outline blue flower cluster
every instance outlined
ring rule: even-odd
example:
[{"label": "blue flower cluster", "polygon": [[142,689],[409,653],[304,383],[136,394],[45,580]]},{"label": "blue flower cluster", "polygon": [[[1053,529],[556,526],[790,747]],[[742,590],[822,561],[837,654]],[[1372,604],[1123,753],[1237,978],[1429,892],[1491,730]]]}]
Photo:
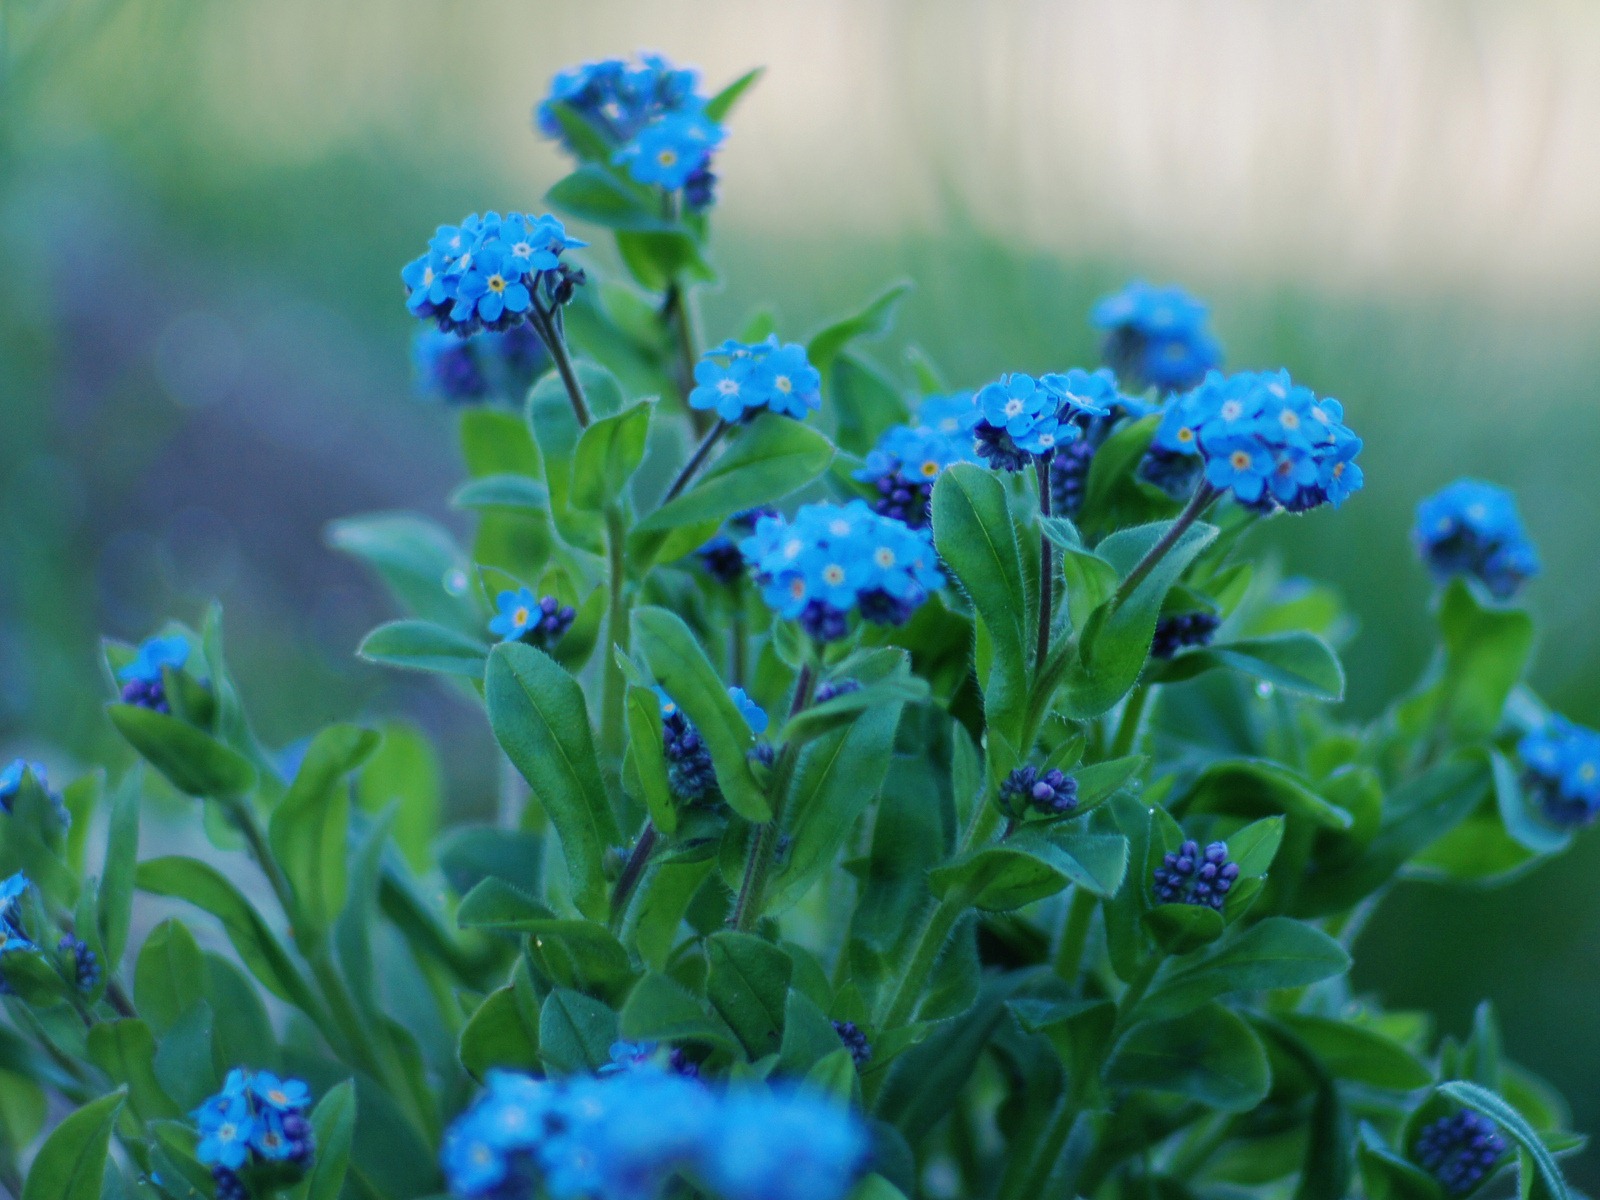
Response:
[{"label": "blue flower cluster", "polygon": [[765,410],[803,420],[821,405],[820,374],[809,362],[804,347],[796,343],[780,344],[774,334],[763,342],[744,343],[731,339],[705,352],[695,367],[696,386],[690,391],[689,402],[693,409],[714,411],[726,422],[746,421]]},{"label": "blue flower cluster", "polygon": [[500,591],[496,599],[498,614],[489,621],[489,630],[505,642],[520,641],[546,649],[554,645],[572,624],[576,615],[573,606],[563,605],[553,596],[538,597],[530,588]]},{"label": "blue flower cluster", "polygon": [[[666,692],[657,686],[663,726],[663,746],[673,795],[685,804],[703,803],[721,798],[709,749],[692,723]],[[769,726],[769,717],[740,687],[728,687],[728,694],[753,733],[763,734]]]},{"label": "blue flower cluster", "polygon": [[483,332],[465,338],[433,328],[419,329],[412,345],[416,390],[421,396],[451,404],[473,404],[496,397],[518,403],[536,378],[550,366],[548,351],[536,333],[524,323],[499,332]]},{"label": "blue flower cluster", "polygon": [[1440,581],[1461,574],[1479,579],[1494,597],[1507,600],[1541,569],[1537,551],[1525,533],[1512,493],[1503,487],[1471,479],[1459,479],[1422,501],[1417,508],[1413,537],[1421,557]]},{"label": "blue flower cluster", "polygon": [[563,1200],[653,1200],[676,1178],[690,1178],[723,1200],[842,1200],[858,1176],[867,1152],[866,1134],[855,1116],[822,1097],[801,1090],[739,1090],[717,1093],[698,1080],[659,1070],[646,1062],[596,1077],[543,1080],[491,1070],[484,1093],[446,1132],[441,1159],[451,1193],[463,1199],[530,1200],[537,1195]]},{"label": "blue flower cluster", "polygon": [[269,1072],[235,1068],[229,1072],[219,1093],[209,1098],[192,1114],[199,1136],[196,1157],[212,1171],[219,1197],[237,1197],[249,1194],[239,1173],[249,1169],[298,1175],[310,1165],[315,1153],[314,1135],[307,1113],[312,1098],[305,1082],[280,1078]]},{"label": "blue flower cluster", "polygon": [[1242,506],[1264,513],[1280,509],[1299,513],[1329,502],[1336,507],[1362,486],[1362,473],[1355,461],[1363,443],[1343,422],[1343,409],[1337,400],[1316,397],[1309,389],[1293,384],[1287,372],[1241,372],[1227,377],[1212,371],[1196,389],[1170,401],[1142,469],[1145,477],[1174,491],[1186,490],[1198,467],[1210,487],[1230,492]]},{"label": "blue flower cluster", "polygon": [[1153,875],[1154,895],[1159,904],[1178,903],[1205,906],[1221,911],[1227,895],[1240,873],[1239,865],[1229,860],[1226,842],[1212,842],[1202,853],[1197,843],[1186,839],[1176,852],[1168,852]]},{"label": "blue flower cluster", "polygon": [[1043,771],[1032,765],[1024,765],[1011,771],[998,789],[999,805],[1011,818],[1020,819],[1030,808],[1046,816],[1063,816],[1071,813],[1077,806],[1077,781],[1056,768]]},{"label": "blue flower cluster", "polygon": [[858,1071],[870,1061],[872,1054],[871,1045],[865,1033],[854,1022],[846,1020],[834,1020],[832,1024],[841,1041],[850,1052],[853,1061]]},{"label": "blue flower cluster", "polygon": [[469,215],[459,226],[440,226],[425,253],[406,265],[401,274],[408,291],[407,307],[417,317],[434,319],[442,331],[466,335],[485,329],[502,331],[566,302],[584,275],[562,261],[561,254],[587,244],[567,236],[561,222],[552,216],[490,213]]},{"label": "blue flower cluster", "polygon": [[0,957],[13,952],[37,950],[37,946],[29,939],[23,929],[19,903],[31,884],[23,873],[19,872],[0,882]]},{"label": "blue flower cluster", "polygon": [[171,712],[165,689],[163,668],[181,670],[187,662],[190,650],[187,640],[177,635],[149,639],[140,645],[134,658],[118,671],[117,676],[122,685],[120,695],[121,702],[147,708],[166,714]]},{"label": "blue flower cluster", "polygon": [[917,424],[949,437],[969,437],[983,415],[977,405],[975,393],[969,390],[943,395],[931,395],[923,398],[918,407]]},{"label": "blue flower cluster", "polygon": [[981,389],[974,398],[981,417],[973,428],[977,453],[998,470],[1019,471],[1037,458],[1053,456],[1057,449],[1082,436],[1081,419],[1110,413],[1109,400],[1117,395],[1114,377],[1104,371],[1091,373],[1075,369],[1064,374],[1048,374],[1037,378],[1019,372],[1007,375]]},{"label": "blue flower cluster", "polygon": [[31,772],[38,785],[50,799],[61,829],[70,827],[71,817],[60,794],[50,789],[46,767],[42,763],[32,762],[19,758],[12,761],[0,774],[0,810],[9,815],[13,811],[15,800],[21,789],[25,772]]},{"label": "blue flower cluster", "polygon": [[739,543],[769,606],[783,618],[798,620],[809,635],[824,643],[845,637],[849,612],[856,610],[867,621],[884,624],[902,624],[942,581],[929,533],[874,513],[863,500],[844,505],[814,504],[801,507],[791,522],[777,516],[760,519],[753,534]]},{"label": "blue flower cluster", "polygon": [[59,940],[57,950],[68,958],[73,970],[75,986],[81,991],[89,991],[99,984],[101,973],[98,956],[83,940],[71,934],[64,934]]},{"label": "blue flower cluster", "polygon": [[[740,581],[745,574],[745,561],[733,536],[727,533],[719,533],[695,552],[704,571],[718,582],[731,585]],[[768,508],[754,508],[735,514],[728,522],[729,529],[741,537],[750,535],[760,517],[775,515],[775,510]]]},{"label": "blue flower cluster", "polygon": [[1600,812],[1600,733],[1573,723],[1559,716],[1552,716],[1539,728],[1525,735],[1518,743],[1517,752],[1522,764],[1524,785],[1550,820],[1561,826],[1572,826],[1590,823]]},{"label": "blue flower cluster", "polygon": [[871,504],[877,514],[903,522],[911,528],[921,528],[929,524],[929,507],[934,485],[944,468],[956,462],[973,461],[970,431],[950,433],[928,426],[897,425],[887,429],[866,457],[864,465],[853,473],[855,479],[871,485],[878,494]]},{"label": "blue flower cluster", "polygon": [[1221,622],[1217,614],[1204,610],[1165,615],[1159,621],[1153,637],[1151,656],[1157,659],[1170,659],[1183,649],[1208,645]]},{"label": "blue flower cluster", "polygon": [[1415,1147],[1415,1157],[1451,1195],[1465,1195],[1477,1187],[1506,1153],[1507,1147],[1493,1122],[1479,1113],[1464,1110],[1451,1116],[1442,1117],[1423,1128]]},{"label": "blue flower cluster", "polygon": [[723,127],[700,111],[685,111],[661,117],[615,153],[614,163],[625,167],[636,182],[661,187],[669,191],[684,189],[690,208],[707,208],[714,198],[714,179],[709,170],[711,156],[726,136]]},{"label": "blue flower cluster", "polygon": [[1178,287],[1154,287],[1136,279],[1120,291],[1100,299],[1091,310],[1091,324],[1104,332],[1103,357],[1120,378],[1139,388],[1149,387],[1180,391],[1194,387],[1221,362],[1221,347],[1207,329],[1207,308]]}]

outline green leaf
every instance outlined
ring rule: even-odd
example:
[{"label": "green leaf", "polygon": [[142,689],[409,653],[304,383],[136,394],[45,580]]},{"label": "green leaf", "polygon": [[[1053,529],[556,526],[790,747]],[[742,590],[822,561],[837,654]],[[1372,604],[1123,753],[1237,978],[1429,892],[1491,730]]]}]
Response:
[{"label": "green leaf", "polygon": [[102,1181],[114,1124],[126,1097],[126,1089],[120,1089],[86,1104],[66,1117],[52,1132],[41,1147],[31,1166],[19,1200],[101,1200]]},{"label": "green leaf", "polygon": [[[1068,715],[1084,718],[1097,716],[1109,710],[1132,687],[1144,670],[1162,604],[1167,592],[1193,561],[1217,536],[1216,527],[1198,522],[1188,527],[1121,605],[1110,599],[1091,616],[1079,637],[1079,659],[1071,663],[1065,679]],[[1119,578],[1126,579],[1138,562],[1166,535],[1172,524],[1163,522],[1113,533],[1100,544],[1097,552],[1119,570]]]},{"label": "green leaf", "polygon": [[1394,1153],[1371,1125],[1363,1123],[1359,1129],[1357,1145],[1357,1157],[1364,1194],[1374,1200],[1443,1200],[1445,1193],[1433,1176],[1414,1164]]},{"label": "green leaf", "polygon": [[590,163],[582,166],[556,183],[547,193],[545,198],[549,205],[575,218],[616,230],[653,231],[672,227],[664,218],[659,205],[650,203],[648,191],[624,181],[605,167]]},{"label": "green leaf", "polygon": [[1240,1017],[1219,1005],[1209,1004],[1185,1015],[1168,1020],[1146,1021],[1136,1026],[1118,1043],[1106,1068],[1106,1079],[1111,1086],[1144,1089],[1183,1096],[1224,1112],[1241,1113],[1255,1108],[1265,1097],[1271,1083],[1266,1053],[1258,1037]]},{"label": "green leaf", "polygon": [[1144,924],[1156,943],[1167,954],[1180,956],[1216,941],[1224,932],[1224,920],[1221,912],[1203,905],[1181,903],[1159,904],[1144,915]]},{"label": "green leaf", "polygon": [[493,825],[459,825],[446,832],[439,846],[440,867],[448,883],[459,895],[466,895],[487,878],[503,880],[526,897],[541,894],[544,847],[538,835],[519,830],[507,830]]},{"label": "green leaf", "polygon": [[1464,579],[1457,577],[1446,587],[1440,600],[1438,618],[1443,644],[1443,672],[1439,687],[1444,719],[1457,738],[1486,737],[1495,730],[1508,697],[1525,670],[1532,647],[1534,632],[1531,616],[1521,610],[1493,608],[1481,605]]},{"label": "green leaf", "polygon": [[655,401],[639,401],[618,414],[594,421],[581,435],[574,452],[570,502],[575,507],[591,511],[599,511],[622,496],[629,481],[643,459]]},{"label": "green leaf", "polygon": [[1269,817],[1255,821],[1227,837],[1229,856],[1239,868],[1240,875],[1247,878],[1264,875],[1275,857],[1282,840],[1285,821],[1280,817]]},{"label": "green leaf", "polygon": [[1120,578],[1115,567],[1084,544],[1076,526],[1065,517],[1040,517],[1038,521],[1041,534],[1059,550],[1066,591],[1067,611],[1073,628],[1081,630],[1092,613],[1114,594]]},{"label": "green leaf", "polygon": [[[785,831],[790,839],[787,856],[771,874],[766,910],[772,914],[795,902],[830,865],[858,819],[881,789],[891,761],[895,735],[903,712],[904,691],[884,693],[872,708],[861,711],[846,728],[834,730],[804,746],[796,763],[785,816]],[[861,665],[857,672],[864,684],[863,693],[911,678],[906,654],[898,650],[882,650]]]},{"label": "green leaf", "polygon": [[749,934],[725,931],[714,934],[706,941],[708,963],[707,996],[711,1004],[736,1035],[752,1060],[780,1050],[786,1002],[793,970],[791,960],[781,949]]},{"label": "green leaf", "polygon": [[770,739],[779,746],[794,741],[805,741],[823,731],[850,723],[857,718],[857,714],[889,704],[899,705],[926,700],[930,692],[926,681],[905,671],[899,671],[877,682],[834,697],[820,704],[811,705],[783,725]]},{"label": "green leaf", "polygon": [[1102,535],[1116,529],[1130,527],[1174,511],[1178,504],[1163,495],[1154,498],[1151,488],[1138,482],[1137,470],[1148,449],[1160,420],[1160,414],[1153,414],[1118,429],[1098,447],[1091,462],[1079,514],[1080,523],[1093,534]]},{"label": "green leaf", "polygon": [[1152,681],[1171,683],[1187,680],[1214,669],[1230,668],[1289,692],[1335,703],[1343,698],[1344,672],[1336,654],[1322,639],[1310,633],[1294,632],[1266,637],[1217,644],[1179,654],[1152,673]]},{"label": "green leaf", "polygon": [[181,791],[193,796],[226,798],[249,793],[256,783],[256,770],[245,757],[204,732],[175,717],[139,706],[116,703],[106,706],[111,721],[135,750]]},{"label": "green leaf", "polygon": [[142,789],[142,771],[136,767],[127,773],[113,794],[107,831],[106,851],[98,891],[97,916],[100,939],[107,963],[114,972],[121,961],[131,925],[134,878],[137,861],[140,826],[140,804]]},{"label": "green leaf", "polygon": [[912,288],[911,282],[907,281],[892,285],[854,314],[824,328],[810,338],[806,347],[807,358],[816,369],[826,376],[836,356],[854,340],[881,336],[890,329],[899,305]]},{"label": "green leaf", "polygon": [[274,1069],[278,1067],[278,1051],[273,1030],[263,1001],[247,975],[230,960],[218,954],[205,953],[202,979],[205,999],[213,1014],[213,1037],[217,1055],[220,1061],[230,1064],[249,1061],[262,1068]]},{"label": "green leaf", "polygon": [[626,693],[626,721],[629,733],[628,751],[650,819],[661,832],[670,835],[676,831],[678,820],[665,758],[660,699],[651,688],[631,684]]},{"label": "green leaf", "polygon": [[316,1153],[307,1183],[304,1200],[338,1200],[344,1185],[349,1163],[357,1113],[357,1096],[353,1080],[345,1080],[330,1089],[316,1105],[310,1117],[316,1148]]},{"label": "green leaf", "polygon": [[935,896],[961,895],[978,908],[994,911],[1009,911],[1058,892],[1071,883],[1102,897],[1115,894],[1127,868],[1128,839],[1116,834],[1083,833],[1061,826],[1026,825],[1004,841],[966,853],[930,873],[929,884]]},{"label": "green leaf", "polygon": [[453,675],[476,680],[482,679],[488,648],[482,640],[430,622],[418,620],[398,620],[379,626],[367,635],[357,650],[358,656],[379,665]]},{"label": "green leaf", "polygon": [[413,870],[421,875],[433,862],[433,841],[438,829],[443,786],[439,764],[431,742],[421,730],[405,721],[389,721],[380,726],[382,741],[357,774],[355,795],[358,808],[374,816],[394,805],[393,839]]},{"label": "green leaf", "polygon": [[618,231],[615,236],[618,250],[631,275],[648,291],[662,292],[680,276],[708,282],[716,280],[716,273],[703,256],[700,243],[692,234],[681,229],[669,229],[658,231]]},{"label": "green leaf", "polygon": [[475,632],[480,620],[466,587],[468,561],[449,533],[433,521],[411,513],[380,513],[342,519],[331,523],[326,534],[331,547],[361,559],[376,571],[400,606],[411,615],[466,632]]},{"label": "green leaf", "polygon": [[1198,961],[1172,971],[1152,989],[1137,1011],[1149,1017],[1182,1015],[1214,998],[1232,993],[1304,986],[1348,971],[1350,956],[1338,942],[1310,925],[1285,917],[1270,917],[1219,943],[1215,950]]},{"label": "green leaf", "polygon": [[[529,396],[527,407],[528,421],[537,441],[548,493],[550,515],[561,536],[572,546],[598,552],[602,545],[602,524],[598,515],[574,508],[569,499],[573,478],[573,458],[581,433],[563,382],[557,373],[552,372],[536,383]],[[595,418],[616,414],[622,407],[622,392],[616,380],[602,368],[581,360],[573,367]]]},{"label": "green leaf", "polygon": [[139,1121],[182,1117],[182,1110],[164,1091],[155,1073],[156,1044],[149,1027],[143,1021],[131,1019],[98,1022],[88,1033],[88,1052],[90,1060],[116,1084],[128,1089],[130,1103]]},{"label": "green leaf", "polygon": [[570,1074],[595,1071],[610,1061],[609,1050],[619,1034],[617,1014],[600,1002],[570,989],[556,987],[546,998],[540,1013],[539,1036],[540,1055],[549,1070],[557,1074]]},{"label": "green leaf", "polygon": [[574,890],[573,902],[589,917],[604,921],[609,902],[602,862],[605,850],[622,842],[602,781],[583,695],[577,682],[540,650],[518,642],[499,645],[490,655],[486,679],[487,712],[497,741],[534,792],[560,838]]},{"label": "green leaf", "polygon": [[138,866],[135,883],[143,891],[185,900],[218,918],[241,960],[273,994],[311,1014],[319,1011],[318,1004],[281,943],[242,893],[217,869],[191,858],[172,856],[142,861]]},{"label": "green leaf", "polygon": [[842,450],[855,455],[864,455],[873,448],[887,428],[909,422],[909,411],[899,388],[875,368],[850,353],[840,353],[827,374],[826,393],[830,402],[834,419],[834,439]]},{"label": "green leaf", "polygon": [[562,140],[582,162],[599,161],[609,164],[614,152],[614,146],[602,131],[586,117],[566,102],[551,103],[549,109],[562,129]]},{"label": "green leaf", "polygon": [[473,479],[460,486],[450,497],[452,507],[476,510],[505,510],[515,512],[546,513],[550,507],[549,493],[542,483],[524,475],[507,473],[489,475]]},{"label": "green leaf", "polygon": [[[1523,1175],[1521,1191],[1523,1196],[1537,1195],[1552,1200],[1568,1200],[1569,1192],[1559,1166],[1536,1132],[1523,1116],[1499,1096],[1476,1084],[1463,1081],[1453,1081],[1439,1085],[1439,1093],[1491,1119],[1517,1143],[1523,1153],[1519,1157],[1519,1170]],[[1536,1173],[1534,1178],[1528,1178],[1529,1160]]]},{"label": "green leaf", "polygon": [[540,1068],[537,1011],[530,1022],[514,985],[506,985],[487,996],[468,1020],[460,1035],[458,1053],[461,1064],[473,1077],[481,1081],[489,1069],[496,1068],[533,1072]]},{"label": "green leaf", "polygon": [[166,1092],[181,1109],[191,1110],[217,1091],[221,1082],[215,1064],[213,1041],[213,1017],[209,1004],[202,999],[185,1011],[161,1039],[154,1060],[155,1073]]},{"label": "green leaf", "polygon": [[760,504],[772,504],[818,478],[832,462],[834,451],[830,441],[815,429],[787,417],[766,413],[735,430],[728,438],[726,449],[701,475],[689,489],[638,524],[639,532],[662,532],[689,525],[722,520],[738,512]]},{"label": "green leaf", "polygon": [[377,733],[349,725],[332,725],[314,737],[290,787],[270,817],[269,837],[273,852],[290,883],[296,900],[295,935],[302,945],[314,946],[341,912],[346,897],[350,792],[344,778],[361,765],[377,746],[380,739]]},{"label": "green leaf", "polygon": [[840,1048],[840,1038],[833,1024],[819,1006],[799,990],[791,989],[786,1000],[783,1024],[783,1035],[777,1068],[784,1075],[803,1078],[817,1062]]},{"label": "green leaf", "polygon": [[1254,759],[1231,759],[1214,763],[1201,772],[1192,787],[1187,803],[1188,810],[1196,812],[1219,812],[1248,816],[1264,813],[1282,813],[1294,818],[1302,818],[1320,828],[1338,831],[1349,830],[1353,823],[1352,815],[1314,792],[1303,777],[1273,762]]},{"label": "green leaf", "polygon": [[134,997],[139,1012],[156,1034],[165,1034],[183,1013],[203,998],[203,960],[199,946],[187,928],[175,918],[169,918],[156,926],[146,938],[135,964]]},{"label": "green leaf", "polygon": [[1348,1022],[1311,1014],[1285,1013],[1277,1017],[1323,1062],[1330,1074],[1340,1079],[1392,1091],[1411,1091],[1428,1085],[1433,1079],[1427,1066],[1407,1048],[1376,1030]]},{"label": "green leaf", "polygon": [[706,117],[712,121],[723,122],[728,114],[744,93],[760,79],[766,70],[762,67],[757,67],[742,75],[706,101],[703,111]]},{"label": "green leaf", "polygon": [[646,606],[636,609],[632,617],[633,640],[660,685],[692,722],[711,755],[722,794],[734,811],[751,821],[768,821],[771,815],[766,798],[750,771],[747,756],[754,745],[754,736],[692,631],[677,615],[666,609]]},{"label": "green leaf", "polygon": [[691,1041],[726,1050],[737,1058],[743,1056],[742,1048],[732,1032],[719,1019],[707,1014],[696,997],[675,980],[666,975],[652,972],[646,975],[636,984],[622,1010],[620,1025],[622,1036],[632,1040],[648,1040],[669,1043]]},{"label": "green leaf", "polygon": [[1077,807],[1073,810],[1077,814],[1085,813],[1109,798],[1130,781],[1137,778],[1150,761],[1142,754],[1101,761],[1071,773],[1077,785]]},{"label": "green leaf", "polygon": [[1024,590],[1023,571],[1005,488],[995,474],[973,464],[955,464],[942,472],[934,488],[931,511],[935,543],[942,561],[952,570],[971,601],[994,649],[988,678],[982,680],[988,723],[1014,735],[1027,701],[1026,662],[1028,601]]}]

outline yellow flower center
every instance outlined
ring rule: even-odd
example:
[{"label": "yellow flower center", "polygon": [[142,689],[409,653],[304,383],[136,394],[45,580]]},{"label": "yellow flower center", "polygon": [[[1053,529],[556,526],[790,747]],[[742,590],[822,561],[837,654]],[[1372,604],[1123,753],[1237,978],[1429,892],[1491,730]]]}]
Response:
[{"label": "yellow flower center", "polygon": [[877,565],[882,568],[887,568],[893,566],[895,562],[895,556],[892,550],[887,547],[880,547],[874,553],[874,560]]},{"label": "yellow flower center", "polygon": [[927,460],[922,464],[920,469],[923,476],[927,478],[934,478],[939,472],[940,468],[938,463],[933,460]]},{"label": "yellow flower center", "polygon": [[525,606],[516,609],[513,613],[513,621],[515,625],[521,626],[528,622],[530,614],[530,610]]},{"label": "yellow flower center", "polygon": [[1295,412],[1287,409],[1280,413],[1280,422],[1283,427],[1287,429],[1297,429],[1300,425],[1300,418]]},{"label": "yellow flower center", "polygon": [[501,276],[497,274],[490,276],[487,282],[488,289],[496,293],[500,293],[504,291],[507,285],[506,280]]},{"label": "yellow flower center", "polygon": [[778,376],[775,380],[775,388],[782,393],[787,394],[792,391],[792,382],[787,376]]},{"label": "yellow flower center", "polygon": [[1195,436],[1193,429],[1186,427],[1181,427],[1176,434],[1176,439],[1181,443],[1187,443],[1193,441]]},{"label": "yellow flower center", "polygon": [[663,149],[658,153],[657,158],[659,165],[666,167],[671,167],[677,162],[678,158],[676,151],[669,149]]},{"label": "yellow flower center", "polygon": [[831,585],[837,586],[844,581],[845,573],[841,565],[831,564],[823,570],[823,579]]},{"label": "yellow flower center", "polygon": [[1230,457],[1230,461],[1235,470],[1241,471],[1247,469],[1251,463],[1250,455],[1244,451],[1240,450],[1234,452]]}]

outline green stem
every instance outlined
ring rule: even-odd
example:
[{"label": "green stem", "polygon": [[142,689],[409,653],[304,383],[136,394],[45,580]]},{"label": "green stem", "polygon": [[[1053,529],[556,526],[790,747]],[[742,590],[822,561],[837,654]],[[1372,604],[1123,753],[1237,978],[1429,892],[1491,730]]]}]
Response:
[{"label": "green stem", "polygon": [[1097,896],[1081,887],[1076,887],[1073,892],[1055,958],[1055,969],[1058,976],[1069,984],[1075,983],[1080,975],[1085,951],[1097,903]]},{"label": "green stem", "polygon": [[[1053,542],[1041,532],[1040,539],[1038,591],[1038,624],[1035,659],[1035,672],[1042,672],[1049,654],[1054,589]],[[1035,464],[1038,486],[1038,502],[1040,515],[1045,518],[1051,517],[1052,494],[1050,483],[1050,461],[1046,458],[1037,458]]]},{"label": "green stem", "polygon": [[1153,690],[1152,685],[1139,684],[1135,687],[1125,702],[1109,752],[1108,758],[1121,758],[1131,753],[1137,743],[1144,713]]},{"label": "green stem", "polygon": [[707,433],[673,481],[661,501],[662,506],[668,503],[681,493],[693,477],[717,442],[731,426],[726,420],[719,419]]},{"label": "green stem", "polygon": [[592,418],[581,383],[574,369],[562,331],[553,313],[544,311],[536,300],[529,310],[529,319],[549,352],[567,393],[578,425],[583,429],[591,423]]},{"label": "green stem", "polygon": [[[698,356],[696,352],[692,317],[689,311],[685,288],[674,278],[669,284],[664,295],[661,316],[675,340],[675,380],[685,405],[694,386],[694,372]],[[690,416],[697,433],[705,433],[710,414],[690,408]]]},{"label": "green stem", "polygon": [[746,622],[744,612],[744,600],[742,584],[736,584],[732,604],[729,635],[730,643],[730,680],[733,685],[743,687],[747,670]]},{"label": "green stem", "polygon": [[1219,491],[1202,480],[1188,503],[1158,541],[1133,568],[1114,594],[1112,605],[1113,610],[1123,604],[1156,566],[1219,495]]},{"label": "green stem", "polygon": [[1022,1169],[1025,1175],[1020,1186],[1008,1187],[1003,1183],[1000,1194],[1027,1197],[1044,1196],[1051,1176],[1066,1144],[1079,1114],[1078,1108],[1070,1096],[1063,1095],[1059,1100],[1048,1125],[1042,1133]]},{"label": "green stem", "polygon": [[647,820],[614,887],[611,910],[611,924],[614,931],[620,928],[633,892],[642,877],[658,839],[658,832],[652,821]]},{"label": "green stem", "polygon": [[[630,639],[625,582],[625,548],[626,530],[621,511],[614,503],[605,509],[609,600],[607,622],[607,643],[628,652]],[[621,758],[624,742],[626,681],[614,652],[603,655],[601,727],[601,745],[603,754],[613,763]]]},{"label": "green stem", "polygon": [[[747,931],[760,916],[764,888],[781,823],[783,807],[797,753],[792,742],[783,747],[773,773],[770,795],[771,819],[755,827],[751,835],[739,892],[729,923],[736,930]],[[816,672],[808,661],[800,670],[789,712],[789,720],[799,714],[810,702],[816,683]]]},{"label": "green stem", "polygon": [[1117,1011],[1114,1029],[1114,1035],[1126,1029],[1138,1005],[1142,1001],[1163,961],[1163,956],[1153,953],[1138,969],[1117,1003]]}]

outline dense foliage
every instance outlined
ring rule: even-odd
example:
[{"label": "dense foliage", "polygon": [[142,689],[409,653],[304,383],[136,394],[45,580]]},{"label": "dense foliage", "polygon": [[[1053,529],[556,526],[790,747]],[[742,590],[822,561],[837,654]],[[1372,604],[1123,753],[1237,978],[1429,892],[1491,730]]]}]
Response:
[{"label": "dense foliage", "polygon": [[[1249,553],[1256,523],[1342,503],[1361,489],[1360,442],[1339,405],[1277,372],[1225,373],[1202,306],[1179,291],[1136,284],[1096,306],[1107,367],[1005,376],[972,392],[952,391],[918,358],[914,401],[860,349],[890,326],[903,286],[797,343],[763,314],[701,353],[692,290],[716,278],[705,256],[725,119],[754,74],[705,99],[696,75],[649,56],[561,74],[535,120],[579,161],[548,197],[561,212],[610,232],[627,279],[598,280],[555,216],[487,213],[442,228],[403,273],[422,389],[457,406],[469,479],[451,499],[477,518],[470,547],[421,516],[387,513],[338,522],[331,543],[369,563],[405,612],[361,645],[367,660],[436,674],[484,712],[509,766],[498,822],[440,829],[433,748],[412,728],[337,726],[276,754],[259,744],[224,658],[220,614],[106,651],[112,723],[152,769],[54,787],[42,768],[19,761],[0,775],[0,968],[9,1022],[0,1034],[0,1179],[21,1200],[397,1197],[641,1197],[695,1191],[732,1200],[1163,1195],[1445,1200],[1518,1174],[1523,1195],[1567,1196],[1556,1158],[1582,1146],[1550,1088],[1505,1058],[1487,1008],[1464,1040],[1438,1036],[1426,1014],[1389,1011],[1349,988],[1350,946],[1397,880],[1492,885],[1557,852],[1600,810],[1600,737],[1547,712],[1522,683],[1534,629],[1513,599],[1539,562],[1506,492],[1463,480],[1422,505],[1413,538],[1439,586],[1437,652],[1426,676],[1371,723],[1343,720],[1338,598]],[[154,787],[191,795],[216,855],[139,857],[141,797]],[[127,965],[136,890],[208,915],[234,952],[209,951],[178,916],[156,923]],[[32,1150],[53,1107],[74,1109]]]}]

